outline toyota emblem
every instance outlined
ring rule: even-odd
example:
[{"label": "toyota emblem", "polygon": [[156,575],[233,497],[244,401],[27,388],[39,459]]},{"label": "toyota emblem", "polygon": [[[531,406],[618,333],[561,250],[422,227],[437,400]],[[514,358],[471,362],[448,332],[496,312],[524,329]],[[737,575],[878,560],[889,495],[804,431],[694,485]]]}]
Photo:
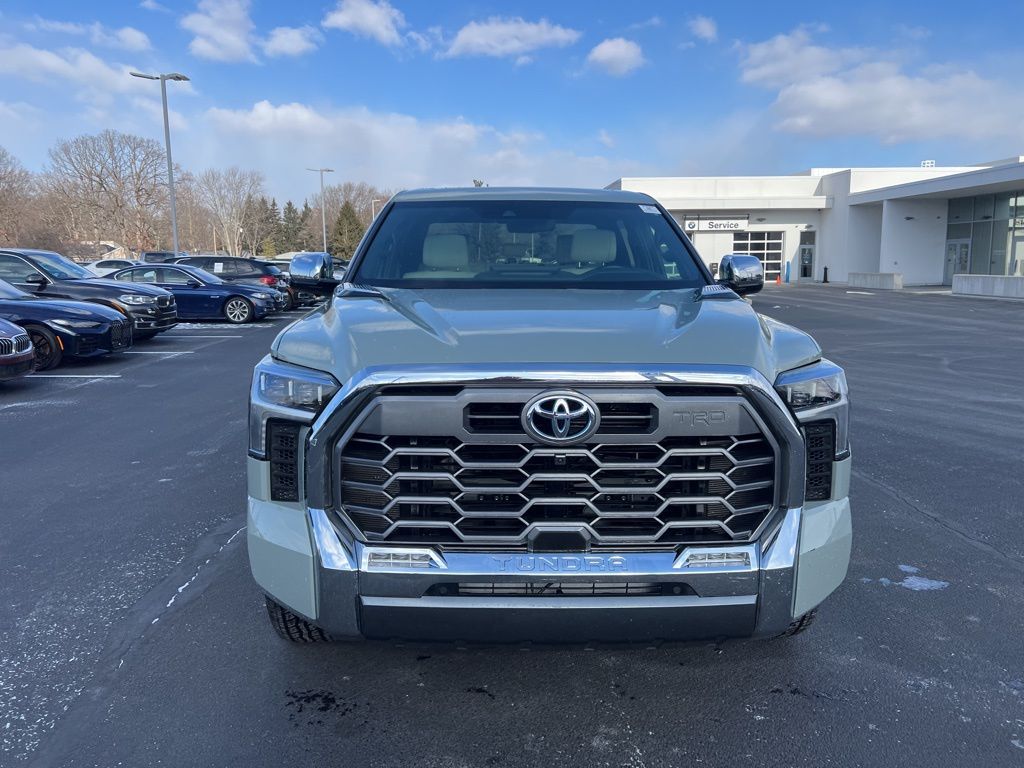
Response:
[{"label": "toyota emblem", "polygon": [[559,445],[581,442],[589,437],[597,430],[600,420],[600,414],[597,406],[591,399],[574,392],[561,391],[542,393],[528,402],[524,408],[522,416],[522,424],[527,434],[540,442]]}]

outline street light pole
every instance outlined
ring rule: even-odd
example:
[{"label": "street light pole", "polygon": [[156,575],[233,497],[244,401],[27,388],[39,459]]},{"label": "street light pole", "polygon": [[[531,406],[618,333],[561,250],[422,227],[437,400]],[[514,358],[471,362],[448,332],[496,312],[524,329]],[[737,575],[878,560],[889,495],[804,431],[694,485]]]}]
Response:
[{"label": "street light pole", "polygon": [[378,202],[383,202],[383,199],[371,199],[371,221],[375,219],[376,215],[375,204]]},{"label": "street light pole", "polygon": [[323,251],[327,253],[326,220],[326,204],[324,188],[324,173],[334,172],[331,168],[307,168],[306,170],[313,172],[318,172],[320,176],[321,205],[323,244]]},{"label": "street light pole", "polygon": [[144,79],[160,81],[162,102],[167,166],[173,248],[176,257],[180,252],[176,214],[176,201],[173,174],[173,164],[171,150],[168,107],[166,85],[167,80],[183,82],[190,79],[181,73],[173,73],[154,75],[149,75],[132,71],[132,76]]}]

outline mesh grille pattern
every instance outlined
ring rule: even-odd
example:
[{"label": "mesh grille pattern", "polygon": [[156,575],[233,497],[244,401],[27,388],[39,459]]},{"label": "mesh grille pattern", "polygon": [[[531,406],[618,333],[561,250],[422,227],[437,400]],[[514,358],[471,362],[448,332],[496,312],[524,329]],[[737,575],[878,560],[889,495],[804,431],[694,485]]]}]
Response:
[{"label": "mesh grille pattern", "polygon": [[270,485],[271,499],[277,501],[297,501],[299,497],[298,463],[299,455],[299,425],[293,422],[278,420],[268,420],[267,427],[268,454],[270,461]]},{"label": "mesh grille pattern", "polygon": [[340,502],[345,513],[370,541],[394,543],[438,543],[515,546],[525,544],[531,526],[544,523],[586,525],[596,548],[606,545],[641,545],[670,548],[685,542],[727,542],[748,540],[771,510],[774,502],[774,451],[761,433],[732,436],[673,436],[656,443],[616,444],[589,443],[568,447],[549,447],[527,442],[505,443],[462,442],[454,437],[389,436],[359,432],[342,448]]},{"label": "mesh grille pattern", "polygon": [[805,498],[808,502],[831,499],[832,489],[832,471],[835,454],[835,423],[829,420],[808,423],[804,427],[807,462]]}]

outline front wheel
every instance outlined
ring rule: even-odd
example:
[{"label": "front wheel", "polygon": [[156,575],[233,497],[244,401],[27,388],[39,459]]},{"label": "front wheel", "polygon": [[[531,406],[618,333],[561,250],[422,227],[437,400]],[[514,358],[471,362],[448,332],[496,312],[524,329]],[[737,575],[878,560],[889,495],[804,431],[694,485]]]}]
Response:
[{"label": "front wheel", "polygon": [[252,320],[254,313],[253,305],[247,299],[240,297],[232,297],[225,303],[224,310],[224,316],[227,321],[233,324],[243,324]]},{"label": "front wheel", "polygon": [[291,642],[309,644],[307,643],[329,642],[330,638],[322,629],[305,621],[270,598],[266,597],[266,607],[271,624],[278,636]]},{"label": "front wheel", "polygon": [[59,365],[63,356],[63,351],[54,333],[43,326],[28,326],[26,330],[33,344],[35,352],[35,370],[40,371],[49,370]]}]

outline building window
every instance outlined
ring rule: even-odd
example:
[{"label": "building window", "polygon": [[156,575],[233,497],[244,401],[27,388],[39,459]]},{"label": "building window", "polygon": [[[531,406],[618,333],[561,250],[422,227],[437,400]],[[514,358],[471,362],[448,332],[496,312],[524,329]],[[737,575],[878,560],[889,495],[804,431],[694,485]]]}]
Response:
[{"label": "building window", "polygon": [[[948,209],[946,283],[950,282],[953,274],[1024,275],[1024,195],[1020,192],[1008,192],[999,194],[949,199]],[[954,246],[959,257],[951,261]]]},{"label": "building window", "polygon": [[784,232],[767,232],[745,231],[733,233],[733,252],[753,255],[759,258],[762,263],[766,281],[774,281],[781,275],[784,246]]}]

